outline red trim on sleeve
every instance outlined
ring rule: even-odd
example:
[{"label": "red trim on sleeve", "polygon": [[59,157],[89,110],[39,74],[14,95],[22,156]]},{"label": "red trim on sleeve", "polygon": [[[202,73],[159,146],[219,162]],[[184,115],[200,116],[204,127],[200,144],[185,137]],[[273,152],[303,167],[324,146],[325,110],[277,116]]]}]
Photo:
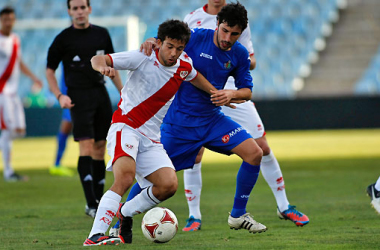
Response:
[{"label": "red trim on sleeve", "polygon": [[108,55],[111,61],[111,66],[113,69],[113,59],[110,54],[107,54],[107,57]]}]

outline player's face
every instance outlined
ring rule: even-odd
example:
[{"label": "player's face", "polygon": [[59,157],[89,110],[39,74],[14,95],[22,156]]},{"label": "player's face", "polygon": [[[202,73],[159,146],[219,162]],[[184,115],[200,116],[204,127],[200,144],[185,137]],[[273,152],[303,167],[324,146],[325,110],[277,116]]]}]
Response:
[{"label": "player's face", "polygon": [[162,65],[167,66],[172,66],[176,64],[178,58],[181,54],[183,51],[185,47],[185,42],[174,39],[168,38],[168,37],[162,42],[158,38],[157,42],[160,49],[158,55],[159,60]]},{"label": "player's face", "polygon": [[1,32],[5,35],[9,35],[13,28],[16,18],[14,13],[8,13],[10,14],[5,14],[1,15],[0,19],[1,25]]},{"label": "player's face", "polygon": [[224,0],[208,0],[208,4],[209,6],[213,6],[215,8],[219,8],[223,7],[226,3],[226,1]]},{"label": "player's face", "polygon": [[236,25],[232,27],[228,26],[226,22],[219,24],[218,22],[218,27],[215,33],[214,34],[214,43],[221,49],[226,51],[230,49],[238,39],[240,36],[242,32],[241,28],[237,25]]},{"label": "player's face", "polygon": [[87,0],[71,0],[70,3],[70,9],[68,9],[68,14],[71,16],[74,27],[80,29],[87,28],[89,25],[89,15],[92,11],[91,7],[87,5]]}]

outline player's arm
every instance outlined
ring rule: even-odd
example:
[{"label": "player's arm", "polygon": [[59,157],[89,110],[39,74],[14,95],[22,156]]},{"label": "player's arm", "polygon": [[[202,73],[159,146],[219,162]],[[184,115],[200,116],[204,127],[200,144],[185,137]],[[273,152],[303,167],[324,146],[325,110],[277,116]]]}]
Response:
[{"label": "player's arm", "polygon": [[24,60],[20,60],[20,69],[22,73],[30,78],[33,82],[32,91],[33,89],[40,90],[42,88],[43,84],[41,80],[35,76],[32,72],[23,61]]},{"label": "player's arm", "polygon": [[70,97],[61,93],[55,74],[55,70],[51,69],[52,68],[47,67],[46,72],[46,76],[49,86],[50,91],[55,95],[62,109],[63,108],[71,108],[75,105],[73,103],[72,105],[71,99]]},{"label": "player's arm", "polygon": [[[210,94],[212,103],[217,106],[222,106],[227,105],[231,107],[231,108],[235,108],[234,107],[233,105],[229,105],[232,99],[225,95],[220,93],[221,91],[225,92],[223,90],[219,90],[214,87],[202,74],[198,72],[197,76],[190,82],[196,87]],[[232,95],[229,96],[232,97]]]},{"label": "player's arm", "polygon": [[250,70],[254,70],[256,67],[256,59],[253,53],[251,56],[250,54]]},{"label": "player's arm", "polygon": [[116,77],[117,72],[113,67],[113,63],[110,56],[108,55],[95,55],[97,56],[93,56],[91,60],[91,64],[94,70],[99,72],[103,75],[110,77],[112,79]]},{"label": "player's arm", "polygon": [[246,101],[251,99],[252,91],[248,88],[240,88],[242,89],[235,90],[229,89],[225,89],[216,91],[212,90],[211,92],[212,92],[211,100],[214,104],[219,103],[226,103],[224,102],[231,103],[242,103]]}]

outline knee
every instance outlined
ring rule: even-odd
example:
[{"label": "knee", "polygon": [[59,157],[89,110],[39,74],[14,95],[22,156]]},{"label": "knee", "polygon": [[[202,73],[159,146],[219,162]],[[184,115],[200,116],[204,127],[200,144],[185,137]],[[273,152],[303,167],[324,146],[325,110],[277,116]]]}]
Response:
[{"label": "knee", "polygon": [[152,191],[158,200],[163,201],[173,196],[176,192],[178,187],[178,182],[176,177],[174,181],[174,179],[170,179],[164,182],[165,183],[160,183],[159,185],[155,185],[155,189],[157,189]]},{"label": "knee", "polygon": [[262,147],[261,147],[263,154],[263,156],[266,156],[270,154],[271,150],[269,146],[267,145]]},{"label": "knee", "polygon": [[245,161],[252,165],[260,165],[263,154],[263,150],[259,147],[255,147],[249,155],[248,159],[246,160]]}]

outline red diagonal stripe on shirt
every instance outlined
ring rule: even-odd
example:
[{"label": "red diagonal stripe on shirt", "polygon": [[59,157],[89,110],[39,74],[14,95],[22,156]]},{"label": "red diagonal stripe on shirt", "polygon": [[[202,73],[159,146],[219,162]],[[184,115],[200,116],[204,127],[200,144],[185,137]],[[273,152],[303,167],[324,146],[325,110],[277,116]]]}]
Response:
[{"label": "red diagonal stripe on shirt", "polygon": [[151,96],[128,112],[126,115],[122,115],[122,112],[120,108],[114,113],[112,120],[113,123],[122,122],[134,128],[137,128],[141,126],[158,112],[175,94],[184,80],[180,76],[180,71],[186,71],[191,72],[191,67],[189,63],[180,60],[180,65],[177,70],[175,74],[155,93]]},{"label": "red diagonal stripe on shirt", "polygon": [[13,70],[17,57],[18,45],[17,40],[14,36],[13,43],[13,45],[11,57],[8,65],[3,74],[0,78],[0,93],[2,93],[3,89]]}]

